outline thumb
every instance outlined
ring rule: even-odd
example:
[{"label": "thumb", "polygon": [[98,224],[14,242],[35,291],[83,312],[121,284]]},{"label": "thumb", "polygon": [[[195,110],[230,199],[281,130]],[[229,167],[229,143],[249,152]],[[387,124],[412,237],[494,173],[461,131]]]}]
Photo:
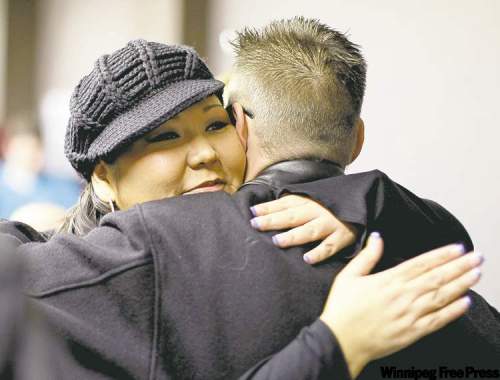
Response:
[{"label": "thumb", "polygon": [[368,275],[379,261],[383,253],[383,240],[378,232],[372,232],[364,249],[360,251],[342,271],[343,275],[360,276]]}]

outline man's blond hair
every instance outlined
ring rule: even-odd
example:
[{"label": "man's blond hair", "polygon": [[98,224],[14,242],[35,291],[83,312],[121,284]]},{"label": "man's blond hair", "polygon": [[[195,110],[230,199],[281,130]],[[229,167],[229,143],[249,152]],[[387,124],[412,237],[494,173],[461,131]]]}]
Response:
[{"label": "man's blond hair", "polygon": [[293,158],[328,159],[344,166],[349,162],[355,138],[354,126],[359,116],[365,87],[366,65],[357,45],[353,44],[342,34],[316,20],[297,17],[292,19],[276,21],[261,29],[246,28],[239,33],[233,44],[236,55],[234,70],[227,90],[230,103],[238,101],[255,115],[255,130],[265,154],[275,161]]}]

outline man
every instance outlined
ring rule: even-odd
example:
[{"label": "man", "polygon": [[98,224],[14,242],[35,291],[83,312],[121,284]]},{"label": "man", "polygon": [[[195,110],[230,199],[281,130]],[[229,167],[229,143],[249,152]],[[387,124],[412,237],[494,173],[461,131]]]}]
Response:
[{"label": "man", "polygon": [[[247,188],[240,191],[254,192],[250,184],[266,183],[271,186],[282,179],[277,172],[282,164],[274,164],[290,157],[327,159],[345,167],[357,157],[363,143],[364,127],[360,114],[365,84],[366,66],[359,50],[342,35],[316,21],[297,18],[292,20],[275,22],[258,31],[247,29],[240,33],[235,41],[236,61],[225,96],[234,109],[238,127],[248,142]],[[476,306],[465,318],[416,344],[412,347],[367,368],[360,378],[374,379],[380,377],[379,368],[385,364],[403,368],[425,368],[446,365],[461,368],[468,366],[493,366],[498,370],[500,355],[499,314],[478,297]],[[406,190],[390,182],[385,176],[373,173],[377,178],[370,187],[361,192],[365,197],[355,198],[361,184],[347,182],[357,176],[339,177],[339,187],[334,190],[339,197],[351,200],[332,208],[340,219],[365,226],[368,219],[374,228],[383,231],[387,244],[384,265],[390,266],[406,258],[397,256],[402,252],[401,230],[409,228],[419,232],[411,243],[406,235],[404,242],[415,248],[415,254],[447,241],[455,234],[456,239],[461,234],[456,228],[448,237],[435,234],[441,223],[459,226],[442,208],[432,202],[406,198],[407,207],[424,210],[437,218],[436,231],[423,229],[416,225],[397,228],[393,225],[396,200],[405,198]],[[474,318],[478,321],[489,319],[493,329],[487,333],[487,329],[473,338],[471,322]],[[365,216],[356,209],[364,200],[368,210],[373,206],[372,212]],[[474,353],[471,348],[480,340],[489,343]],[[257,218],[256,224],[268,229],[266,217]],[[394,203],[382,208],[382,193]],[[459,340],[469,347],[458,349],[452,346]],[[322,199],[318,191],[307,193],[315,199]],[[289,161],[284,168],[294,168]],[[355,218],[356,213],[363,219]]]},{"label": "man", "polygon": [[[238,215],[254,204],[275,198],[286,192],[302,192],[329,206],[340,219],[357,225],[364,236],[367,228],[380,230],[387,242],[382,269],[439,245],[469,238],[460,224],[438,205],[417,198],[379,172],[343,176],[343,168],[359,155],[363,141],[363,123],[359,117],[365,84],[365,64],[357,48],[342,35],[315,21],[299,19],[273,23],[260,31],[246,30],[236,40],[236,61],[226,96],[234,111],[237,128],[246,146],[247,160],[246,183],[234,197],[231,205],[220,199],[176,199],[164,208],[148,205],[143,209],[146,220],[156,220],[166,211],[173,217],[160,228],[147,224],[159,247],[170,247],[170,255],[158,255],[159,268],[166,278],[162,328],[168,337],[158,345],[176,352],[165,364],[182,377],[233,377],[258,358],[262,358],[285,346],[303,326],[311,322],[320,311],[330,277],[356,251],[347,250],[309,273],[296,259],[305,251],[300,249],[279,252],[237,222]],[[476,368],[498,366],[500,354],[499,314],[474,294],[474,308],[465,318],[407,349],[367,368],[359,378],[374,379],[380,377],[379,367],[385,363],[400,369],[447,365],[459,369],[468,365]],[[196,236],[196,240],[188,239],[190,227],[217,214],[217,225]],[[402,206],[415,212],[411,224],[405,224],[396,216]],[[340,201],[332,202],[320,178],[333,177],[331,191]],[[172,299],[196,300],[193,305],[177,308]],[[180,286],[180,279],[188,276],[196,286],[188,289]],[[258,217],[253,224],[272,229],[265,217]],[[187,207],[203,209],[203,216],[186,213]],[[405,243],[414,248],[411,253],[403,249]],[[287,242],[279,238],[277,244],[286,246]],[[194,341],[190,336],[205,337]]]},{"label": "man", "polygon": [[[23,246],[21,250],[29,259],[27,289],[68,344],[78,361],[81,376],[133,377],[166,378],[236,378],[253,366],[265,368],[268,355],[287,349],[303,327],[314,322],[321,313],[332,279],[361,246],[367,233],[375,229],[380,230],[387,240],[385,260],[379,269],[443,244],[463,240],[470,246],[468,236],[459,223],[439,207],[419,199],[378,172],[344,176],[343,169],[358,154],[362,144],[362,123],[359,118],[364,81],[364,63],[356,59],[357,50],[340,35],[315,22],[300,19],[271,25],[270,29],[299,41],[296,46],[280,42],[273,56],[277,59],[301,47],[314,56],[304,65],[302,58],[293,60],[306,71],[302,75],[291,67],[274,68],[275,81],[253,82],[262,86],[254,95],[262,97],[262,107],[250,103],[230,85],[229,98],[235,101],[236,126],[247,149],[248,159],[247,184],[232,198],[222,193],[183,197],[144,204],[124,213],[117,213],[105,218],[102,225],[84,238],[60,235],[43,244]],[[287,192],[300,192],[330,206],[342,220],[355,224],[361,233],[357,244],[316,268],[303,263],[302,256],[309,247],[289,249],[286,253],[273,246],[270,235],[258,233],[248,223],[251,205],[277,198]],[[490,363],[498,346],[488,340],[488,332],[470,330],[468,334],[457,335],[461,343],[467,344],[484,339],[472,357],[473,364]],[[313,95],[322,94],[330,99],[327,106],[295,107],[290,92],[298,90],[318,101]],[[317,40],[328,48],[319,51],[329,65],[320,64],[338,74],[324,76],[317,66],[311,45]],[[494,312],[480,298],[475,297],[475,307],[483,307],[491,314],[483,314],[488,323],[497,323]],[[237,69],[243,65],[237,64],[234,79],[242,83],[248,73]],[[302,365],[296,360],[292,363],[281,363],[280,369],[287,366],[298,370]],[[405,208],[405,226],[400,225],[401,206]],[[425,343],[415,349],[420,354],[429,348]],[[348,376],[345,372],[325,372],[329,375]],[[263,93],[274,89],[277,93],[266,98]],[[282,234],[276,244],[288,245]],[[478,324],[465,321],[466,327],[479,328]],[[429,342],[436,345],[443,341],[439,336]],[[333,60],[329,53],[340,51],[339,57]],[[329,144],[338,140],[340,145],[331,150]],[[257,219],[257,224],[266,228],[265,219]],[[256,45],[248,49],[255,51],[261,40],[258,36]],[[409,356],[407,349],[401,353],[403,360]],[[298,87],[292,83],[295,78],[301,82]],[[266,104],[280,106],[266,110]],[[317,117],[324,124],[313,125]],[[356,376],[361,367],[349,372]],[[331,127],[332,134],[321,125]],[[293,122],[300,117],[303,123]]]}]

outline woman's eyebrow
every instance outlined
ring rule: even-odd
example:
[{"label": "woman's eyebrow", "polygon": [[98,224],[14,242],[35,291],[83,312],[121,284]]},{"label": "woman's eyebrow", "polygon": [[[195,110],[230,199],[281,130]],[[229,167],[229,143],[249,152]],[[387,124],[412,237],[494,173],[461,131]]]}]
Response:
[{"label": "woman's eyebrow", "polygon": [[204,112],[206,112],[211,109],[215,107],[219,107],[223,108],[224,107],[220,104],[212,104],[205,106],[203,109]]}]

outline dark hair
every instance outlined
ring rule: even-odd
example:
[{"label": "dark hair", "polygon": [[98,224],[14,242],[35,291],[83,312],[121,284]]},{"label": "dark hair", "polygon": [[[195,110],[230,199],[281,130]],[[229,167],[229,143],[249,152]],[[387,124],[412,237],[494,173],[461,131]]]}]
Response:
[{"label": "dark hair", "polygon": [[227,89],[230,103],[237,101],[251,110],[255,116],[255,130],[264,151],[271,159],[308,158],[330,159],[344,166],[348,163],[355,140],[353,130],[360,113],[364,93],[366,76],[366,64],[357,45],[349,41],[345,35],[316,20],[297,17],[273,22],[261,29],[247,28],[240,32],[233,44],[236,54],[235,68]]}]

